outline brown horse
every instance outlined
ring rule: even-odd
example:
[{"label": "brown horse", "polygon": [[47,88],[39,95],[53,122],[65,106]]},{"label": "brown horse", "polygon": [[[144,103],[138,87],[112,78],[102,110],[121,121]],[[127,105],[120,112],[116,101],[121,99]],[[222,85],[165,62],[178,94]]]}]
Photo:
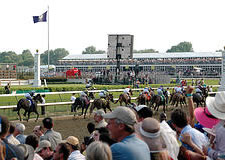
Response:
[{"label": "brown horse", "polygon": [[113,111],[111,109],[110,101],[114,103],[113,97],[113,93],[112,95],[111,93],[107,95],[106,98],[107,99],[98,98],[100,99],[95,99],[92,103],[90,109],[90,116],[95,108],[100,109],[104,109],[104,110],[106,114],[106,109],[111,110],[109,111]]},{"label": "brown horse", "polygon": [[169,104],[170,103],[172,102],[173,107],[176,103],[176,107],[178,107],[179,102],[180,104],[181,108],[184,103],[186,106],[186,102],[185,95],[181,93],[174,93],[172,94],[171,95]]},{"label": "brown horse", "polygon": [[[87,111],[90,105],[90,101],[88,97],[86,96],[82,96],[77,98],[76,99],[75,101],[72,105],[71,112],[73,112],[73,110],[76,114],[77,110],[77,109],[82,108],[82,112],[81,114],[82,116],[84,112],[84,119],[85,119]],[[75,117],[75,114],[74,115]]]},{"label": "brown horse", "polygon": [[193,103],[194,101],[197,105],[197,108],[200,104],[202,107],[203,103],[205,107],[206,105],[206,99],[208,96],[208,89],[204,87],[202,89],[201,87],[202,94],[196,93],[193,94]]},{"label": "brown horse", "polygon": [[33,106],[30,106],[29,103],[30,103],[29,100],[25,99],[24,98],[19,100],[17,104],[17,107],[12,111],[17,111],[17,113],[19,117],[20,121],[21,121],[20,109],[24,109],[25,111],[23,115],[24,115],[25,118],[27,113],[28,113],[28,116],[27,121],[28,121],[30,117],[30,113],[33,112],[34,112],[38,115],[37,116],[35,121],[37,121],[39,117],[39,114],[37,110],[37,106],[38,100],[41,104],[43,102],[42,98],[40,94],[37,94],[37,95],[33,97]]},{"label": "brown horse", "polygon": [[142,93],[142,94],[139,95],[136,100],[137,100],[138,105],[147,105],[147,107],[150,103],[151,99],[151,95]]},{"label": "brown horse", "polygon": [[[156,95],[152,96],[151,100],[151,104],[153,107],[155,111],[157,108],[157,112],[158,110],[160,105],[163,105],[163,111],[165,114],[166,106],[166,102],[165,98],[161,98],[163,97],[159,95]],[[155,103],[155,107],[154,105]]]},{"label": "brown horse", "polygon": [[131,104],[131,99],[130,95],[134,95],[132,93],[132,91],[130,88],[129,95],[126,93],[120,94],[119,98],[117,99],[119,100],[115,100],[117,101],[113,103],[115,104],[119,102],[120,102],[120,106],[122,106],[122,102],[123,104],[124,102],[126,107],[128,104]]}]

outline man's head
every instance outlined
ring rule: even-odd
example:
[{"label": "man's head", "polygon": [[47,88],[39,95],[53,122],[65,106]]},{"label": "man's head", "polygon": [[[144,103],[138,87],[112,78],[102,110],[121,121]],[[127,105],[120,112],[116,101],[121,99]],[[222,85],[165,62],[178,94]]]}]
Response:
[{"label": "man's head", "polygon": [[33,130],[33,133],[38,137],[42,136],[44,132],[43,129],[43,127],[39,125],[37,126],[35,126]]},{"label": "man's head", "polygon": [[34,151],[38,146],[39,141],[37,136],[32,134],[28,136],[27,135],[25,142],[25,144],[27,144],[33,147]]},{"label": "man's head", "polygon": [[45,117],[42,121],[44,128],[49,129],[53,128],[53,122],[52,118],[48,117],[46,119]]},{"label": "man's head", "polygon": [[52,156],[53,154],[52,148],[51,147],[51,143],[50,142],[46,140],[41,140],[43,141],[40,141],[39,145],[36,151],[43,159],[46,159]]},{"label": "man's head", "polygon": [[181,129],[185,127],[188,123],[187,116],[185,112],[183,110],[179,109],[176,109],[172,112],[171,117],[171,118],[173,125],[176,129],[176,130],[180,128]]},{"label": "man's head", "polygon": [[70,154],[70,151],[68,145],[65,143],[60,143],[60,145],[59,143],[54,151],[53,158],[53,160],[67,160]]},{"label": "man's head", "polygon": [[5,137],[8,132],[10,125],[10,124],[7,117],[0,115],[1,125],[0,136],[1,140],[2,138],[6,138]]},{"label": "man's head", "polygon": [[25,125],[21,123],[16,123],[15,128],[14,135],[23,134],[24,134],[25,129]]},{"label": "man's head", "polygon": [[100,122],[103,118],[103,115],[106,113],[102,110],[98,110],[94,112],[94,119],[96,123]]},{"label": "man's head", "polygon": [[119,142],[120,141],[127,136],[133,133],[134,131],[134,124],[135,124],[137,120],[136,121],[136,116],[134,112],[130,109],[126,107],[117,107],[113,112],[109,113],[108,113],[102,116],[106,119],[108,119],[108,123],[107,127],[109,130],[111,138]]},{"label": "man's head", "polygon": [[68,146],[71,152],[76,151],[74,150],[79,150],[79,142],[78,138],[77,138],[73,136],[69,136],[66,140],[67,141],[65,141],[67,145],[68,143]]},{"label": "man's head", "polygon": [[134,108],[137,114],[137,118],[138,122],[140,122],[144,120],[145,118],[152,117],[153,113],[152,110],[145,105],[141,105],[134,107]]}]

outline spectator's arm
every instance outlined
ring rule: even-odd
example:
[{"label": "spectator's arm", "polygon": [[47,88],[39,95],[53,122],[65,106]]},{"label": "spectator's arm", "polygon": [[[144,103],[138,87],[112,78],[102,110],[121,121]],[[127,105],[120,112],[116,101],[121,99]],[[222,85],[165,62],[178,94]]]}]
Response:
[{"label": "spectator's arm", "polygon": [[[190,115],[189,123],[193,128],[194,126],[194,118],[195,120],[194,115],[194,107],[193,98],[194,97],[191,96],[187,97],[188,103],[189,117]],[[187,95],[188,94],[192,94],[192,92],[194,88],[192,86],[188,86],[186,90]]]},{"label": "spectator's arm", "polygon": [[195,152],[201,154],[199,155],[204,155],[203,151],[192,141],[190,134],[186,133],[184,134],[182,134],[181,137],[181,141],[184,143],[188,144],[194,151]]}]

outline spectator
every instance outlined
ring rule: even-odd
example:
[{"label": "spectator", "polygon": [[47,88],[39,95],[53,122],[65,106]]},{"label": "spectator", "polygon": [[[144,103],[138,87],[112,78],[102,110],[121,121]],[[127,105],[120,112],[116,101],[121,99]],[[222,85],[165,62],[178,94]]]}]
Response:
[{"label": "spectator", "polygon": [[177,160],[178,158],[177,159],[179,152],[179,145],[177,140],[177,136],[176,132],[172,129],[166,121],[167,119],[167,115],[165,113],[161,113],[160,116],[160,129],[161,135],[166,145],[169,155],[173,160]]},{"label": "spectator", "polygon": [[[7,117],[3,116],[0,115],[1,126],[1,130],[0,134],[1,142],[0,151],[4,151],[2,152],[0,152],[0,157],[4,157],[3,159],[7,160],[11,160],[13,158],[17,158],[19,160],[24,160],[24,155],[22,154],[22,150],[16,146],[12,144],[10,144],[6,138],[6,136],[10,126],[10,124]],[[7,155],[6,153],[7,150]]]},{"label": "spectator", "polygon": [[42,142],[41,140],[37,149],[36,148],[36,153],[44,159],[42,160],[51,160],[53,156],[53,151],[51,147],[51,143],[50,142],[46,140],[42,140]]},{"label": "spectator", "polygon": [[24,135],[25,127],[25,125],[21,123],[16,123],[15,128],[15,130],[13,134],[15,138],[16,136],[16,138],[21,144],[25,144],[26,135]]},{"label": "spectator", "polygon": [[59,144],[58,144],[55,150],[54,149],[53,160],[67,160],[70,154],[70,151],[67,144],[65,143],[61,143]]},{"label": "spectator", "polygon": [[44,128],[42,126],[38,125],[39,126],[35,126],[33,130],[33,133],[39,138],[42,136],[44,136]]},{"label": "spectator", "polygon": [[188,123],[187,116],[185,112],[180,109],[176,109],[172,112],[171,117],[171,118],[174,128],[175,126],[176,131],[181,134],[179,137],[179,139],[182,143],[182,146],[186,148],[188,150],[194,151],[194,148],[193,148],[187,144],[183,143],[181,138],[182,138],[182,134],[186,133],[190,134],[192,140],[195,145],[202,149],[202,146],[208,142],[208,140],[206,136],[202,133],[194,128],[191,127]]},{"label": "spectator", "polygon": [[44,105],[46,101],[45,100],[45,95],[46,94],[42,95],[42,102],[43,106],[41,106],[41,115],[45,115],[45,106]]},{"label": "spectator", "polygon": [[110,138],[109,132],[107,128],[103,127],[101,128],[96,128],[96,131],[95,129],[93,137],[95,141],[101,141],[106,143],[110,146],[116,142]]},{"label": "spectator", "polygon": [[42,122],[44,127],[46,130],[44,134],[45,135],[40,137],[40,141],[44,140],[48,140],[51,144],[52,149],[54,150],[58,144],[62,141],[62,137],[60,133],[53,130],[53,122],[52,118],[44,118]]},{"label": "spectator", "polygon": [[112,145],[111,148],[113,159],[114,160],[122,160],[120,159],[127,160],[135,160],[139,159],[144,160],[149,160],[150,158],[149,150],[147,144],[135,136],[134,131],[134,124],[137,122],[135,114],[131,109],[124,107],[117,107],[113,112],[105,114],[103,117],[107,119],[109,119],[107,127],[109,130],[111,138],[117,142]]},{"label": "spectator", "polygon": [[137,114],[137,121],[140,122],[144,120],[144,119],[148,117],[152,117],[153,113],[152,110],[145,105],[141,105],[134,107],[134,108]]},{"label": "spectator", "polygon": [[8,134],[6,138],[7,138],[8,142],[14,145],[17,145],[21,143],[13,136],[13,134],[15,130],[15,126],[12,124],[10,124],[10,128]]},{"label": "spectator", "polygon": [[71,154],[69,156],[68,160],[85,160],[85,156],[80,153],[79,146],[79,142],[78,138],[77,138],[73,136],[69,136],[66,140],[66,145],[67,143]]},{"label": "spectator", "polygon": [[88,147],[86,151],[86,159],[89,160],[112,160],[112,153],[109,146],[105,143],[98,141],[96,141],[94,142],[88,146]]},{"label": "spectator", "polygon": [[[35,135],[31,135],[27,136],[25,143],[25,144],[29,145],[33,147],[33,151],[34,149],[35,151],[38,146],[38,143],[39,141],[37,136]],[[44,159],[40,156],[38,155],[40,154],[34,153],[34,160],[42,160]]]},{"label": "spectator", "polygon": [[104,120],[103,115],[106,113],[102,110],[98,110],[94,112],[94,119],[96,123],[95,129],[96,128],[106,127],[107,126],[107,122]]},{"label": "spectator", "polygon": [[25,144],[19,144],[17,147],[21,149],[22,153],[24,156],[24,160],[33,160],[34,158],[34,150],[32,146]]},{"label": "spectator", "polygon": [[215,132],[215,143],[214,148],[209,146],[204,146],[203,149],[204,154],[207,155],[214,160],[224,157],[225,157],[225,122],[225,103],[224,96],[225,98],[225,93],[224,91],[222,92],[218,92],[215,97],[208,97],[206,100],[206,104],[208,108],[208,111],[214,116],[220,120],[220,122],[213,128]]},{"label": "spectator", "polygon": [[152,160],[169,160],[170,158],[170,157],[166,148],[166,145],[161,135],[160,128],[160,124],[156,119],[152,118],[147,118],[142,121],[142,123],[140,129],[141,138],[147,143],[150,151],[151,159]]}]

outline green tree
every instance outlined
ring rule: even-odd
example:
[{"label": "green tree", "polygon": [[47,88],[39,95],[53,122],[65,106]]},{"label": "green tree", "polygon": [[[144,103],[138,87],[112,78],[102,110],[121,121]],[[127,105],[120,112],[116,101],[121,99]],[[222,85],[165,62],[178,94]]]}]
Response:
[{"label": "green tree", "polygon": [[[69,55],[69,52],[63,48],[58,48],[54,50],[50,50],[49,52],[50,64],[56,65],[58,63],[58,59],[59,60],[63,58],[68,55]],[[46,51],[42,54],[41,55],[41,64],[43,65],[47,65],[48,63],[48,51]]]},{"label": "green tree", "polygon": [[0,53],[0,63],[17,63],[18,59],[18,56],[15,52],[11,51],[7,51],[9,52],[4,52]]},{"label": "green tree", "polygon": [[169,49],[165,52],[194,52],[194,50],[193,50],[191,42],[182,42],[177,45],[175,46],[170,47],[172,48],[170,49]]},{"label": "green tree", "polygon": [[18,64],[20,66],[24,66],[33,67],[34,65],[34,58],[31,52],[29,51],[31,50],[23,50],[22,54],[17,56],[19,57]]},{"label": "green tree", "polygon": [[135,50],[132,52],[137,53],[157,53],[159,52],[153,49],[145,49],[143,50]]},{"label": "green tree", "polygon": [[96,47],[92,46],[90,46],[86,48],[85,49],[82,53],[83,54],[102,54],[106,52],[102,50],[96,50]]}]

